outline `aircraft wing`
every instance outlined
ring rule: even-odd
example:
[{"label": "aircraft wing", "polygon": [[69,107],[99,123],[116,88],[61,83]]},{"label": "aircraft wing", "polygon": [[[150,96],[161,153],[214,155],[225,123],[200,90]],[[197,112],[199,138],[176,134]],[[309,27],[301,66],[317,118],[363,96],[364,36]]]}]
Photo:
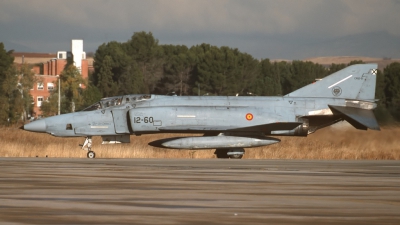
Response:
[{"label": "aircraft wing", "polygon": [[303,124],[300,122],[283,122],[279,123],[274,123],[259,125],[247,127],[236,128],[229,130],[232,131],[251,132],[259,132],[268,133],[272,131],[292,130]]},{"label": "aircraft wing", "polygon": [[292,130],[302,124],[303,123],[297,122],[289,122],[285,123],[284,122],[280,123],[275,123],[265,124],[253,126],[243,127],[221,126],[217,127],[205,126],[182,126],[160,127],[159,129],[160,131],[169,132],[187,131],[198,132],[252,132],[256,132],[269,133],[272,131],[288,130]]},{"label": "aircraft wing", "polygon": [[228,130],[237,128],[238,127],[226,126],[213,127],[209,126],[199,126],[190,125],[186,126],[172,126],[160,127],[159,129],[160,131],[169,132],[187,131],[190,132],[190,131],[197,132],[201,132],[220,131],[226,131]]}]

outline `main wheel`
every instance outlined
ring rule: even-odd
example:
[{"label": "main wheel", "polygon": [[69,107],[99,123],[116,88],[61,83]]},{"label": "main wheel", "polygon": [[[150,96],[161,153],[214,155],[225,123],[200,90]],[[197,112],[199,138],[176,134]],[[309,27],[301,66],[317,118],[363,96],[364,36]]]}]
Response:
[{"label": "main wheel", "polygon": [[95,152],[91,151],[88,151],[87,156],[87,158],[92,158],[90,159],[95,158]]},{"label": "main wheel", "polygon": [[234,159],[241,159],[243,156],[243,154],[232,154],[234,155],[229,155],[229,158]]},{"label": "main wheel", "polygon": [[241,159],[245,153],[245,152],[244,148],[232,148],[234,149],[229,149],[227,153],[228,157],[231,159]]},{"label": "main wheel", "polygon": [[243,156],[245,152],[246,151],[242,148],[234,148],[232,149],[215,149],[217,150],[213,153],[215,154],[217,158],[224,158],[237,159],[241,159]]},{"label": "main wheel", "polygon": [[228,150],[226,149],[215,149],[217,150],[213,153],[215,154],[217,158],[229,158],[227,154]]}]

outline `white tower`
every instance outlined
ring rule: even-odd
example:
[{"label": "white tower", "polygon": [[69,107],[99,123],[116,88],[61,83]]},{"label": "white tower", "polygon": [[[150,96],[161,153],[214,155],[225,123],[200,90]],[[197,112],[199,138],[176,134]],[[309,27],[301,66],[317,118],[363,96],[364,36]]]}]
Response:
[{"label": "white tower", "polygon": [[82,73],[82,59],[86,58],[85,57],[85,53],[83,51],[83,40],[73,39],[72,42],[72,48],[71,46],[73,57],[73,61],[75,66],[76,66],[80,73]]}]

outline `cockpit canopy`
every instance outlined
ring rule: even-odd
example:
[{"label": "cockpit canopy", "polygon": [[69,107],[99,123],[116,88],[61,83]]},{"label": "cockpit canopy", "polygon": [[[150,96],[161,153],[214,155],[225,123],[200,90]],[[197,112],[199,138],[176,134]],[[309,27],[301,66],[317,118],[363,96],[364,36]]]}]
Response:
[{"label": "cockpit canopy", "polygon": [[122,104],[138,102],[152,99],[153,95],[125,95],[127,96],[122,96],[110,97],[104,98],[88,107],[82,110],[83,111],[92,111],[100,109],[105,109],[111,107],[118,106]]}]

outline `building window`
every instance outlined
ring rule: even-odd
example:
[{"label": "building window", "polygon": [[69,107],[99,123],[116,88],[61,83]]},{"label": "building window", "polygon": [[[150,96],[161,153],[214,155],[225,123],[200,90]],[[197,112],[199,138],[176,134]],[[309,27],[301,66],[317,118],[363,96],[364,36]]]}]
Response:
[{"label": "building window", "polygon": [[47,89],[49,90],[53,90],[54,88],[54,84],[52,83],[47,83]]},{"label": "building window", "polygon": [[40,107],[41,106],[44,99],[43,96],[38,96],[37,99],[37,106]]},{"label": "building window", "polygon": [[43,90],[44,88],[44,87],[43,83],[39,82],[38,84],[37,82],[37,90]]}]

